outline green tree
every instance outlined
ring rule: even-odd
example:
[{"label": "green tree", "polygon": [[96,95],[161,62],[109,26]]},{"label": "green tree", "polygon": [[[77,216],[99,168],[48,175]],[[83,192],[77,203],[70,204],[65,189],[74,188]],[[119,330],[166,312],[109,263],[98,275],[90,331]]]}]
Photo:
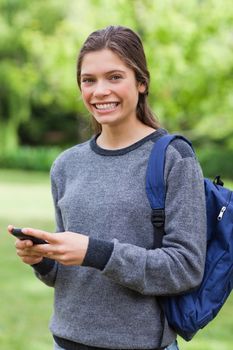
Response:
[{"label": "green tree", "polygon": [[[18,129],[22,122],[28,121],[32,113],[33,104],[47,105],[52,104],[57,95],[56,80],[59,76],[61,69],[57,66],[61,65],[64,73],[66,68],[62,61],[61,52],[58,48],[61,47],[59,35],[59,31],[62,26],[66,14],[65,9],[65,4],[59,3],[52,0],[42,2],[23,0],[19,1],[15,0],[6,1],[0,0],[0,28],[1,32],[0,43],[0,55],[1,59],[0,68],[0,78],[1,82],[0,89],[0,148],[1,152],[8,152],[14,150],[18,144]],[[58,99],[65,106],[69,105],[70,99],[65,99],[62,94]],[[65,80],[63,76],[60,83],[64,84]],[[51,71],[54,72],[51,78]]]},{"label": "green tree", "polygon": [[[147,0],[78,0],[61,1],[49,0],[45,1],[27,0],[0,0],[0,27],[1,31],[0,44],[0,77],[1,81],[0,94],[1,105],[0,110],[0,146],[9,149],[15,147],[19,133],[24,142],[37,144],[45,143],[52,131],[61,132],[70,143],[78,142],[87,135],[88,115],[83,106],[77,87],[75,77],[76,56],[81,45],[90,32],[111,24],[119,24],[131,27],[139,33],[143,41],[151,74],[151,84],[150,103],[164,126],[171,131],[183,132],[201,145],[207,137],[209,142],[222,145],[226,149],[233,149],[233,120],[232,115],[233,99],[232,95],[233,85],[232,75],[233,69],[232,31],[233,17],[233,8],[230,0],[192,0],[188,1],[178,0],[151,1]],[[57,142],[62,142],[61,138],[57,138]]]}]

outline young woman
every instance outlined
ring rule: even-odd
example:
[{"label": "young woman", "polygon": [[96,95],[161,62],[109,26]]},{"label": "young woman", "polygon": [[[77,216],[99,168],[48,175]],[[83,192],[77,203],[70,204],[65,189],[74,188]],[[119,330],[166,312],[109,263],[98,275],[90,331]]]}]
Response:
[{"label": "young woman", "polygon": [[162,295],[181,293],[197,286],[201,282],[204,266],[206,242],[205,203],[202,173],[191,148],[181,140],[173,141],[167,149],[165,169],[166,195],[166,209],[165,234],[162,249],[153,249],[154,233],[150,218],[151,212],[145,189],[145,173],[151,149],[158,138],[166,133],[154,118],[147,102],[149,87],[149,74],[141,41],[137,34],[125,27],[111,26],[93,33],[87,39],[78,55],[77,78],[84,103],[95,122],[95,135],[90,140],[65,151],[55,161],[51,170],[52,191],[56,213],[57,233],[51,233],[30,228],[24,229],[24,233],[47,240],[48,244],[33,246],[30,240],[16,242],[17,253],[24,263],[32,265],[39,279],[55,289],[54,312],[50,326],[55,342],[55,349],[162,349],[177,350],[176,335],[166,322],[161,324],[161,309],[156,298]]}]

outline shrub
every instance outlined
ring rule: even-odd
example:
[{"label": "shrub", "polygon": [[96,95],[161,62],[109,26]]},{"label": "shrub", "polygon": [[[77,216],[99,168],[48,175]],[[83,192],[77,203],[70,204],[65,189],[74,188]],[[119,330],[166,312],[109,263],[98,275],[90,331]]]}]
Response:
[{"label": "shrub", "polygon": [[233,179],[233,167],[232,163],[233,157],[233,150],[220,147],[221,146],[212,146],[210,147],[206,147],[196,149],[197,155],[203,170],[204,176],[207,177],[213,178],[217,175],[220,175],[223,179]]},{"label": "shrub", "polygon": [[61,151],[61,149],[56,147],[36,147],[34,148],[26,146],[28,147],[22,147],[18,148],[16,152],[12,152],[7,154],[0,154],[0,168],[22,169],[26,170],[45,171],[49,171],[52,164],[55,159]]},{"label": "shrub", "polygon": [[[0,153],[0,168],[5,168],[29,170],[42,171],[49,171],[52,164],[55,159],[62,150],[62,148],[56,147],[37,147],[21,146],[16,152],[2,155]],[[233,179],[233,168],[232,164],[233,154],[233,150],[224,148],[224,149],[219,146],[213,145],[209,146],[195,147],[195,149],[203,170],[204,176],[208,177],[213,178],[217,175],[221,175],[224,179]]]}]

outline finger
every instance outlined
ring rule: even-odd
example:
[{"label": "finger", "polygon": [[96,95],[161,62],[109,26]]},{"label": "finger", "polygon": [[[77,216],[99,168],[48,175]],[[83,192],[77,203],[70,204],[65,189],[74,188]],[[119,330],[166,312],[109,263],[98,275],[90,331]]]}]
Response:
[{"label": "finger", "polygon": [[[27,247],[31,247],[33,244],[33,242],[29,240],[24,240],[16,239],[15,244],[16,247],[22,248]],[[14,227],[13,225],[8,225],[8,229],[7,227],[9,233],[12,234],[12,229],[13,231]],[[18,245],[19,243],[19,247]]]},{"label": "finger", "polygon": [[15,243],[15,247],[19,249],[23,249],[28,248],[33,246],[33,242],[29,240],[24,240],[16,239]]},{"label": "finger", "polygon": [[43,257],[34,258],[28,257],[24,257],[20,259],[22,260],[22,261],[27,264],[32,265],[36,264],[42,261],[43,259]]},{"label": "finger", "polygon": [[30,228],[24,228],[23,227],[22,232],[28,235],[30,235],[34,237],[42,239],[48,242],[49,243],[55,243],[57,242],[56,235],[53,234],[42,230]]},{"label": "finger", "polygon": [[20,250],[16,250],[17,255],[22,258],[22,257],[35,258],[41,258],[42,256],[38,254],[31,254],[22,250],[18,249]]},{"label": "finger", "polygon": [[51,256],[57,253],[58,253],[59,248],[55,245],[49,244],[34,244],[30,249],[30,253],[33,254],[44,256]]},{"label": "finger", "polygon": [[12,233],[12,230],[14,226],[12,225],[8,225],[8,227],[7,228],[9,233]]}]

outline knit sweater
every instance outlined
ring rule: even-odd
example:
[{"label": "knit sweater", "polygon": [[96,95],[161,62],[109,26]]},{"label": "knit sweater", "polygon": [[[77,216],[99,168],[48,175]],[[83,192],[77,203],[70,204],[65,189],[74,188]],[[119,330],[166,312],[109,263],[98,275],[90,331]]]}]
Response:
[{"label": "knit sweater", "polygon": [[[48,285],[55,288],[54,312],[50,325],[51,331],[56,337],[91,346],[115,349],[154,349],[159,346],[162,329],[161,320],[161,309],[157,301],[158,296],[182,293],[197,286],[201,281],[204,269],[206,245],[206,226],[204,185],[202,172],[191,147],[181,140],[175,140],[169,145],[166,153],[165,172],[166,195],[165,212],[165,233],[162,248],[153,249],[154,233],[150,218],[151,210],[145,189],[145,175],[150,152],[156,139],[167,132],[162,128],[128,147],[115,150],[106,150],[98,146],[95,138],[64,151],[55,161],[51,170],[52,191],[56,214],[57,232],[70,231],[90,236],[88,249],[82,266],[65,266],[45,257],[42,262],[34,266],[38,278]],[[162,347],[172,343],[176,335],[166,322]]]}]

